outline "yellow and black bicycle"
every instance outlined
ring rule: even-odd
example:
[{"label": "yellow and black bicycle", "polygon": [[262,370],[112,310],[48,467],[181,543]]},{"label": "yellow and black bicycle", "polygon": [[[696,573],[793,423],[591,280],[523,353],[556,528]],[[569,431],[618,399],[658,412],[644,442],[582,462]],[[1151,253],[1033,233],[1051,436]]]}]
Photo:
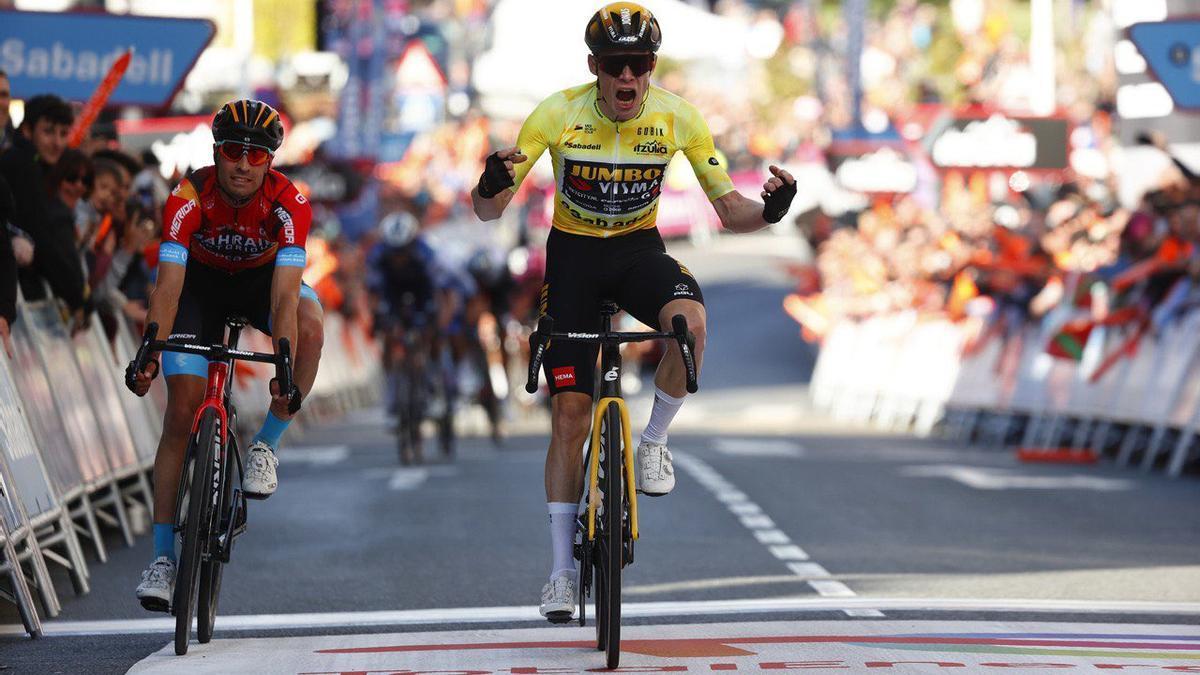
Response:
[{"label": "yellow and black bicycle", "polygon": [[586,625],[585,604],[594,589],[597,649],[606,652],[608,668],[618,668],[620,656],[621,579],[623,567],[633,562],[638,529],[635,469],[628,411],[620,389],[622,363],[619,346],[623,343],[662,339],[675,340],[679,346],[687,377],[687,392],[694,393],[697,389],[693,334],[689,332],[685,316],[673,316],[671,332],[628,333],[612,331],[612,317],[620,310],[615,303],[607,302],[601,306],[601,327],[598,333],[554,332],[553,318],[543,316],[530,338],[530,361],[526,391],[536,392],[543,358],[552,340],[599,344],[601,348],[599,385],[595,397],[592,429],[584,466],[585,501],[586,511],[579,518],[580,536],[575,553],[580,562],[578,590],[579,620],[581,626]]}]

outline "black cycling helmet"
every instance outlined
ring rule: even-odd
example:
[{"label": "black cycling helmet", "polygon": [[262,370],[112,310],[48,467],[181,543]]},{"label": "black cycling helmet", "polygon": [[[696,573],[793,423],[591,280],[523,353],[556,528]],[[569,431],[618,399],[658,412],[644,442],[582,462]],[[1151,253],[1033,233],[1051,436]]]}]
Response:
[{"label": "black cycling helmet", "polygon": [[585,42],[593,55],[601,55],[614,52],[635,51],[657,52],[661,43],[661,30],[658,22],[649,10],[638,4],[631,2],[614,2],[606,5],[596,12],[589,21],[585,33]]},{"label": "black cycling helmet", "polygon": [[261,101],[248,99],[227,102],[214,116],[212,124],[212,131],[214,142],[236,142],[262,146],[275,153],[283,141],[284,132],[279,113],[269,105]]}]

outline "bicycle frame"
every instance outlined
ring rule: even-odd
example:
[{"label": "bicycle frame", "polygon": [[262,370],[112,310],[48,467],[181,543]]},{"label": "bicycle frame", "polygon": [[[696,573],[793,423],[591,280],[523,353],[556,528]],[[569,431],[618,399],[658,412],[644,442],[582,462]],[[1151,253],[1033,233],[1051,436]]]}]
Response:
[{"label": "bicycle frame", "polygon": [[[554,332],[552,318],[547,315],[540,318],[537,329],[529,336],[530,360],[526,390],[530,394],[537,392],[541,364],[551,340],[597,343],[601,345],[601,374],[599,395],[594,405],[590,447],[599,448],[602,417],[610,404],[616,403],[620,412],[623,436],[623,461],[626,485],[635,486],[632,441],[628,410],[620,391],[621,361],[619,347],[620,343],[665,339],[675,340],[679,346],[686,373],[686,391],[696,393],[698,386],[694,355],[694,337],[688,330],[685,316],[677,315],[672,318],[672,331],[643,333],[615,332],[611,330],[611,318],[618,310],[614,304],[606,303],[601,311],[601,328],[600,333]],[[589,459],[587,495],[592,498],[598,489],[599,452],[592,452]],[[637,540],[638,534],[636,489],[626,491],[629,498],[631,539]],[[596,499],[588,499],[588,540],[594,542]]]},{"label": "bicycle frame", "polygon": [[[622,364],[618,343],[605,343],[602,349],[600,391],[593,408],[593,421],[591,435],[591,448],[600,448],[601,425],[602,419],[610,404],[616,403],[621,416],[625,485],[635,486],[634,467],[630,421],[627,407],[620,390],[620,380]],[[599,452],[590,452],[589,479],[587,488],[588,500],[588,541],[595,541],[595,517],[599,500],[590,498],[598,493],[599,467]],[[633,540],[638,540],[638,524],[636,490],[627,489],[630,520],[630,535]],[[602,317],[601,335],[611,333],[611,315],[606,313]]]}]

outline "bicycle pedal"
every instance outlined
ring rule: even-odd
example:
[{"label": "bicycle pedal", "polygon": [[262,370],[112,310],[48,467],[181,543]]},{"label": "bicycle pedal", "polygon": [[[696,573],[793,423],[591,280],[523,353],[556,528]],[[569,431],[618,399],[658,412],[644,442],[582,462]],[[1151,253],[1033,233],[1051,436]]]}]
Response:
[{"label": "bicycle pedal", "polygon": [[563,624],[570,623],[573,618],[573,613],[569,612],[551,612],[546,615],[546,619],[551,623],[556,624]]}]

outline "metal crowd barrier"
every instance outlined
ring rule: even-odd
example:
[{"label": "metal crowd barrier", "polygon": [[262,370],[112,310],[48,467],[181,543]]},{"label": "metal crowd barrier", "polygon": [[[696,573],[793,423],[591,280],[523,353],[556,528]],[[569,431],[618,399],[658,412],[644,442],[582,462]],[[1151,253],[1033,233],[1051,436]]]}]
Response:
[{"label": "metal crowd barrier", "polygon": [[[166,396],[162,377],[154,381],[150,395],[138,399],[124,388],[124,368],[137,348],[133,330],[120,321],[114,341],[108,341],[97,319],[73,337],[56,305],[48,301],[30,303],[18,300],[18,318],[12,328],[15,357],[10,361],[0,351],[0,597],[16,604],[27,632],[35,637],[41,634],[40,616],[56,617],[62,609],[48,569],[52,563],[68,571],[75,594],[88,593],[90,575],[84,545],[100,563],[107,561],[106,530],[116,532],[129,547],[149,522],[153,509],[150,476],[158,444]],[[362,327],[345,322],[338,314],[327,314],[322,364],[298,421],[338,414],[378,400],[379,356]],[[240,373],[236,393],[241,410],[262,416],[268,402],[265,383],[270,372]],[[268,337],[248,330],[246,347],[263,351],[272,349]]]},{"label": "metal crowd barrier", "polygon": [[907,311],[834,324],[821,346],[810,389],[813,408],[838,420],[928,435],[938,426],[948,435],[961,440],[1044,449],[1066,448],[1111,453],[1119,465],[1138,464],[1145,471],[1160,468],[1177,478],[1195,453],[1200,425],[1200,311],[1194,311],[1139,337],[1137,326],[1097,326],[1090,332],[1080,360],[1053,357],[1045,349],[1063,323],[1050,320],[989,338],[978,348],[964,355],[968,331],[964,325]]}]

